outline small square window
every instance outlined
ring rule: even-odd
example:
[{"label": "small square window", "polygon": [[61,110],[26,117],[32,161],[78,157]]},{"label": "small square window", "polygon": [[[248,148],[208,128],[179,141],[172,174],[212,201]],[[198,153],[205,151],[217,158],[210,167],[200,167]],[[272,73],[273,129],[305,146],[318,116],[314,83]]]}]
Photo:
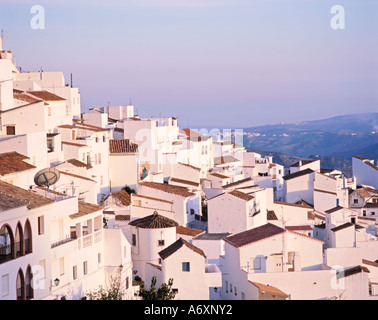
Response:
[{"label": "small square window", "polygon": [[165,240],[158,240],[158,246],[164,246],[165,244]]},{"label": "small square window", "polygon": [[188,262],[183,262],[182,265],[182,271],[185,272],[189,272],[190,270],[190,263]]}]

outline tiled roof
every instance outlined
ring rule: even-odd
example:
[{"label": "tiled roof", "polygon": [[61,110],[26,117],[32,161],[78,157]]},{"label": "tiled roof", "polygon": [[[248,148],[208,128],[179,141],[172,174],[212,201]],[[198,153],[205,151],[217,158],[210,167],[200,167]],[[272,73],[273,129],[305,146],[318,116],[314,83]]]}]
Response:
[{"label": "tiled roof", "polygon": [[138,197],[140,198],[152,200],[166,203],[173,204],[173,202],[171,201],[161,199],[147,196],[137,194],[133,193],[132,197],[135,198],[133,197]]},{"label": "tiled roof", "polygon": [[83,162],[73,158],[66,161],[67,162],[77,167],[87,167],[85,168],[89,169],[93,167]]},{"label": "tiled roof", "polygon": [[175,178],[174,177],[169,180],[175,182],[179,183],[184,184],[185,184],[197,187],[199,186],[199,183],[191,181]]},{"label": "tiled roof", "polygon": [[178,226],[178,223],[175,221],[166,217],[160,215],[156,213],[153,214],[139,219],[134,220],[129,223],[129,225],[144,229],[154,229],[169,228]]},{"label": "tiled roof", "polygon": [[42,100],[35,97],[29,94],[25,93],[14,93],[13,96],[13,98],[19,100],[30,103],[33,103],[42,101]]},{"label": "tiled roof", "polygon": [[87,145],[77,143],[66,141],[62,141],[61,144],[66,145],[74,146],[79,147],[87,147]]},{"label": "tiled roof", "polygon": [[278,220],[278,219],[274,211],[272,210],[267,210],[267,220]]},{"label": "tiled roof", "polygon": [[329,214],[343,209],[344,208],[340,206],[337,206],[335,207],[327,210],[324,212]]},{"label": "tiled roof", "polygon": [[235,234],[225,238],[225,241],[237,248],[271,237],[282,233],[287,231],[286,230],[270,223],[248,230]]},{"label": "tiled roof", "polygon": [[290,174],[284,176],[283,178],[284,180],[288,180],[303,176],[309,174],[313,173],[314,171],[310,169],[307,169],[303,170]]},{"label": "tiled roof", "polygon": [[341,230],[354,226],[354,224],[349,222],[348,222],[346,223],[345,223],[336,227],[332,228],[331,231],[336,232],[340,230]]},{"label": "tiled roof", "polygon": [[222,188],[226,188],[235,187],[246,182],[253,182],[253,179],[250,177],[230,183],[226,185],[222,186]]},{"label": "tiled roof", "polygon": [[337,271],[336,273],[336,277],[337,279],[350,276],[361,272],[365,272],[370,273],[370,272],[367,267],[361,266],[357,266],[346,269],[342,269],[341,271]]},{"label": "tiled roof", "polygon": [[231,178],[229,177],[228,176],[217,173],[210,173],[210,175],[218,178],[224,179]]},{"label": "tiled roof", "polygon": [[12,196],[20,201],[28,203],[27,206],[28,209],[31,209],[39,207],[53,203],[54,201],[50,199],[40,195],[30,190],[23,189],[5,182],[1,181],[0,182],[0,193],[5,194],[9,196]]},{"label": "tiled roof", "polygon": [[185,129],[180,129],[180,133],[182,133],[186,135],[188,140],[195,141],[205,141],[209,139],[209,136],[203,135],[195,131],[188,128],[183,128]]},{"label": "tiled roof", "polygon": [[286,230],[295,231],[312,231],[312,227],[309,225],[300,225],[296,226],[286,226],[285,228]]},{"label": "tiled roof", "polygon": [[197,236],[204,233],[206,232],[203,230],[192,228],[190,228],[182,226],[177,226],[176,229],[176,233],[179,234],[191,236]]},{"label": "tiled roof", "polygon": [[338,195],[337,194],[336,192],[328,191],[329,190],[314,189],[314,192],[318,192],[330,194],[334,195]]},{"label": "tiled roof", "polygon": [[116,153],[133,153],[137,152],[138,146],[137,144],[133,143],[131,143],[129,139],[113,139],[109,140],[109,150],[111,154]]},{"label": "tiled roof", "polygon": [[25,206],[29,204],[30,203],[26,201],[15,197],[16,196],[6,194],[0,192],[0,212],[9,210],[10,209],[17,208],[23,206]]},{"label": "tiled roof", "polygon": [[89,181],[96,182],[95,180],[88,178],[87,177],[75,174],[63,171],[60,171],[59,169],[59,173],[61,174],[70,176],[76,178],[85,180]]},{"label": "tiled roof", "polygon": [[[316,160],[301,160],[301,166],[309,164],[315,161],[318,161]],[[299,167],[300,165],[300,161],[299,161],[295,163],[291,165],[289,166],[291,167]]]},{"label": "tiled roof", "polygon": [[177,164],[181,165],[194,169],[198,171],[201,171],[201,168],[196,167],[189,164],[185,164],[185,163],[180,162]]},{"label": "tiled roof", "polygon": [[48,101],[62,101],[67,100],[50,92],[43,90],[41,91],[28,91],[28,93],[43,100]]},{"label": "tiled roof", "polygon": [[268,284],[264,284],[252,281],[248,281],[257,287],[261,293],[269,293],[273,295],[277,295],[285,298],[289,297],[289,295],[275,287]]},{"label": "tiled roof", "polygon": [[23,161],[24,160],[29,158],[23,155],[16,152],[9,152],[5,153],[1,153],[0,156],[0,175],[4,175],[27,170],[36,168],[36,167],[30,164]]},{"label": "tiled roof", "polygon": [[232,156],[223,156],[219,157],[215,157],[214,160],[214,165],[221,165],[230,163],[235,162],[239,162],[240,160]]},{"label": "tiled roof", "polygon": [[140,185],[155,189],[160,190],[164,192],[173,194],[185,197],[189,197],[194,195],[194,193],[187,191],[189,190],[185,187],[171,185],[163,183],[151,182],[141,182]]},{"label": "tiled roof", "polygon": [[158,253],[163,260],[167,258],[182,247],[184,245],[188,247],[190,249],[198,254],[199,254],[205,258],[206,258],[206,256],[203,251],[199,248],[190,243],[185,240],[181,238],[178,239],[178,240],[163,250]]},{"label": "tiled roof", "polygon": [[111,192],[111,195],[115,198],[120,201],[122,205],[127,206],[129,206],[131,203],[131,198],[129,192],[128,194],[125,190],[121,190],[117,192]]},{"label": "tiled roof", "polygon": [[280,201],[274,201],[274,204],[281,205],[291,206],[296,207],[302,208],[313,209],[309,204],[293,203],[284,202]]},{"label": "tiled roof", "polygon": [[353,158],[356,158],[360,160],[371,160],[371,159],[364,157],[356,155],[354,155]]},{"label": "tiled roof", "polygon": [[93,204],[78,200],[78,213],[72,214],[69,217],[72,219],[84,216],[88,214],[102,210],[103,208],[101,205]]},{"label": "tiled roof", "polygon": [[130,215],[116,215],[115,218],[116,221],[129,221],[130,219]]},{"label": "tiled roof", "polygon": [[250,200],[254,199],[254,197],[250,195],[237,190],[234,190],[228,193],[238,198],[246,201],[250,201]]}]

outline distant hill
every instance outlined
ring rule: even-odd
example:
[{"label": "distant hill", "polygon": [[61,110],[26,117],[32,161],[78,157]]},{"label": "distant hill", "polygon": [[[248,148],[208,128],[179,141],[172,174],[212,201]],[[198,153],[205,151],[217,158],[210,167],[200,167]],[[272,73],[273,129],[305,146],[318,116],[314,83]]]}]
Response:
[{"label": "distant hill", "polygon": [[287,168],[291,165],[299,161],[299,160],[320,159],[321,169],[336,169],[342,171],[346,177],[352,177],[352,161],[332,156],[323,156],[313,155],[309,157],[304,158],[304,157],[295,156],[287,154],[271,151],[265,151],[248,148],[247,147],[247,151],[257,152],[263,156],[272,155],[273,157],[273,162],[282,165]]},{"label": "distant hill", "polygon": [[378,159],[378,113],[366,113],[364,114],[353,114],[334,117],[327,119],[310,121],[306,121],[295,123],[285,123],[252,127],[243,129],[244,133],[244,147],[260,150],[268,150],[271,152],[276,152],[299,157],[309,158],[315,155],[321,157],[328,156],[323,161],[331,163],[338,163],[337,157],[351,161],[352,155],[360,155],[374,159]]}]

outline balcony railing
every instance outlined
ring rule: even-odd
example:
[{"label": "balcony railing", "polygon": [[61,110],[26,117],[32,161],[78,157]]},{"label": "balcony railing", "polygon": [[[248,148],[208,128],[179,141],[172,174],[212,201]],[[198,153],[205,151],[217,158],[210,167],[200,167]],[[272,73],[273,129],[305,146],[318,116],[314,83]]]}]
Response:
[{"label": "balcony railing", "polygon": [[54,243],[51,244],[51,248],[53,248],[61,245],[74,240],[76,239],[76,236],[68,235],[64,238],[59,240],[54,242]]}]

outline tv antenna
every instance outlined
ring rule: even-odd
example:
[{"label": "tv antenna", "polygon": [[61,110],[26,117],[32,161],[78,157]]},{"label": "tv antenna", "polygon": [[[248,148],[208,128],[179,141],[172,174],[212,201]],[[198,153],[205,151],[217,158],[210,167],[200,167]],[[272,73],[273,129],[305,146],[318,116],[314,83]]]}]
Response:
[{"label": "tv antenna", "polygon": [[60,178],[60,174],[58,170],[54,168],[46,168],[39,171],[35,174],[34,180],[35,184],[41,187],[46,187],[48,191],[50,186],[55,184],[59,179]]}]

